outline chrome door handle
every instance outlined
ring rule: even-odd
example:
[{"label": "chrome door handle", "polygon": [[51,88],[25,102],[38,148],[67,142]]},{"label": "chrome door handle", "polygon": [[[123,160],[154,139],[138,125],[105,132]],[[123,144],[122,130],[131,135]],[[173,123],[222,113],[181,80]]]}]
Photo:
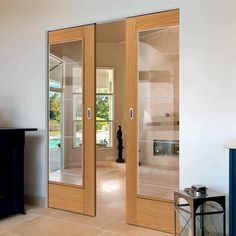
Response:
[{"label": "chrome door handle", "polygon": [[129,114],[130,120],[133,120],[133,116],[134,116],[133,112],[133,108],[130,108],[129,110]]},{"label": "chrome door handle", "polygon": [[91,113],[91,108],[88,108],[87,111],[87,118],[90,119],[91,119],[92,114]]}]

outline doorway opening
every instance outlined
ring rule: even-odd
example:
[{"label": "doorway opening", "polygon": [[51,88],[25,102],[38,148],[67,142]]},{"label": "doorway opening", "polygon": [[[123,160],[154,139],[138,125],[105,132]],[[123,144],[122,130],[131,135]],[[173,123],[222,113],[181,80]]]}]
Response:
[{"label": "doorway opening", "polygon": [[[97,215],[100,216],[118,219],[125,221],[125,202],[126,182],[125,178],[126,174],[126,170],[125,163],[117,163],[118,154],[117,145],[118,147],[117,132],[119,125],[121,126],[122,134],[122,139],[125,140],[124,129],[124,106],[125,100],[124,95],[125,73],[125,19],[113,22],[97,24],[96,27],[96,156],[97,204]],[[124,159],[125,157],[125,148],[122,153]]]}]

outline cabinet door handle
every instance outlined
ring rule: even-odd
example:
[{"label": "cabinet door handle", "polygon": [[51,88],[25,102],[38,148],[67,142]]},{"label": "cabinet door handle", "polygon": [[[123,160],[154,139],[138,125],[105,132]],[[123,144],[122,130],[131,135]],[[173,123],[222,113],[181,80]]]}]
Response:
[{"label": "cabinet door handle", "polygon": [[91,119],[91,114],[92,116],[91,112],[91,108],[88,108],[87,111],[87,118],[90,119]]},{"label": "cabinet door handle", "polygon": [[133,108],[130,108],[129,110],[129,114],[130,120],[133,120],[133,116],[134,116],[133,112]]}]

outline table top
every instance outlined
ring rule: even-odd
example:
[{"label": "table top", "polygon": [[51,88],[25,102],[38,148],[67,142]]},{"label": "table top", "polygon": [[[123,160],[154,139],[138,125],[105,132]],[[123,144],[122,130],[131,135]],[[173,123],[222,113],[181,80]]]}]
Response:
[{"label": "table top", "polygon": [[188,198],[197,199],[206,198],[204,199],[211,198],[224,197],[226,196],[220,193],[209,190],[208,190],[206,195],[198,196],[193,196],[190,194],[189,194],[183,190],[179,190],[181,191],[175,191],[175,193],[177,193],[179,195],[184,196]]},{"label": "table top", "polygon": [[24,128],[10,127],[0,127],[0,132],[3,131],[36,131],[39,129],[35,128]]}]

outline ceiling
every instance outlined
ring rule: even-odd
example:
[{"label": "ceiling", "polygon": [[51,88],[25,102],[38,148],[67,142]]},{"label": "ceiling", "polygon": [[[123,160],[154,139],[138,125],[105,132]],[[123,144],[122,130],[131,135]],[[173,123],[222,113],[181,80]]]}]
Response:
[{"label": "ceiling", "polygon": [[121,21],[116,21],[112,22],[97,24],[96,27],[96,42],[113,43],[125,42],[125,20],[119,20]]},{"label": "ceiling", "polygon": [[82,60],[82,41],[80,40],[76,41],[69,42],[56,44],[50,45],[50,53],[59,58],[65,62],[68,63],[73,61],[74,62],[81,62]]}]

